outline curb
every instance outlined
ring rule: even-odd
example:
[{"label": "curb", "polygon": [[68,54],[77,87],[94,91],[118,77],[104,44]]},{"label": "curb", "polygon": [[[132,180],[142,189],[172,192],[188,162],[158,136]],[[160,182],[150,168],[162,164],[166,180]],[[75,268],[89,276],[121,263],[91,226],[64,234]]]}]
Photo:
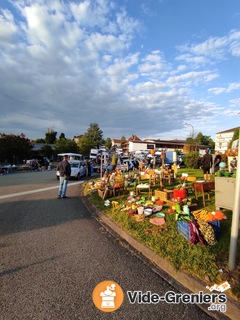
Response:
[{"label": "curb", "polygon": [[[165,280],[171,284],[173,284],[177,287],[181,287],[181,291],[188,292],[196,293],[201,291],[205,293],[210,293],[203,282],[184,273],[176,270],[164,259],[157,255],[148,247],[141,243],[128,233],[119,226],[112,220],[107,216],[101,212],[88,200],[87,196],[82,196],[82,199],[86,207],[92,211],[93,217],[97,219],[101,224],[110,228],[109,232],[111,233],[112,231],[123,239],[132,247],[136,250],[152,263],[155,264],[160,271],[159,273]],[[223,313],[215,311],[209,311],[207,306],[201,305],[197,305],[202,309],[214,319],[218,320],[222,320],[226,319],[235,320],[239,319],[240,309],[240,304],[227,295],[227,310]]]}]

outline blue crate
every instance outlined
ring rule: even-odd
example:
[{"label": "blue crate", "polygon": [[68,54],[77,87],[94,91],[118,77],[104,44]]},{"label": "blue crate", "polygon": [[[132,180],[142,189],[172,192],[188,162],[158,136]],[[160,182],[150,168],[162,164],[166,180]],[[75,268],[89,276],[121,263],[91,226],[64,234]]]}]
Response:
[{"label": "blue crate", "polygon": [[220,237],[220,221],[218,220],[215,220],[211,221],[208,222],[212,227],[214,231],[216,239],[217,241]]},{"label": "blue crate", "polygon": [[[191,238],[191,230],[189,226],[189,222],[183,221],[177,221],[178,232],[187,240],[192,243],[194,242],[194,239]],[[218,220],[214,220],[210,222],[208,222],[213,228],[215,234],[216,240],[218,240],[220,236],[220,223]],[[192,236],[193,238],[193,235]]]},{"label": "blue crate", "polygon": [[191,239],[191,231],[189,225],[189,223],[184,221],[177,221],[178,232],[187,240],[190,241]]}]

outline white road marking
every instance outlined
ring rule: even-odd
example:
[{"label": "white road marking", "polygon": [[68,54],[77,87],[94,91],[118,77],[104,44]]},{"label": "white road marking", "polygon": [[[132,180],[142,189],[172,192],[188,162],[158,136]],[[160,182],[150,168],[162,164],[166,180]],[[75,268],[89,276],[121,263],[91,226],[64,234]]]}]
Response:
[{"label": "white road marking", "polygon": [[[52,187],[44,188],[34,190],[26,191],[12,194],[4,195],[0,196],[0,200],[3,199],[10,198],[14,197],[19,196],[30,194],[36,193],[49,190],[58,189],[59,187],[60,186],[56,186]],[[82,181],[77,182],[69,183],[68,186],[69,187],[73,185],[80,184],[84,182]]]}]

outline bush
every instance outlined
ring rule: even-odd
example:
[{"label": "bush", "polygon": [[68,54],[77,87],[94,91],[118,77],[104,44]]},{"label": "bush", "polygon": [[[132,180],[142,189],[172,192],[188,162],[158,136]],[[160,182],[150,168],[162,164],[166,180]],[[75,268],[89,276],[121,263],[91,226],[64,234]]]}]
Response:
[{"label": "bush", "polygon": [[199,158],[199,153],[197,152],[191,152],[185,155],[184,156],[184,162],[188,168],[192,168],[196,169],[199,168],[199,164],[201,160],[200,156]]}]

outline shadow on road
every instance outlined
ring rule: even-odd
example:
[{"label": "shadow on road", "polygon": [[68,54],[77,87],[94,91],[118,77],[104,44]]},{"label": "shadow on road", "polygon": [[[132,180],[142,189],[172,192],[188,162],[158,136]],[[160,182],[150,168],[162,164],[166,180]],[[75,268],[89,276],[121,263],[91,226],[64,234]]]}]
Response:
[{"label": "shadow on road", "polygon": [[[30,231],[36,229],[45,228],[63,224],[74,220],[83,219],[91,219],[91,215],[86,208],[79,196],[72,196],[68,199],[57,199],[57,198],[33,200],[32,199],[17,201],[10,201],[2,202],[0,208],[0,234],[1,236],[13,233],[24,232]],[[40,197],[44,198],[44,192],[42,192]]]},{"label": "shadow on road", "polygon": [[0,272],[0,277],[2,277],[6,275],[9,275],[22,270],[33,267],[34,266],[41,264],[43,264],[49,261],[54,261],[56,259],[60,258],[60,256],[53,256],[53,257],[46,259],[44,259],[40,261],[26,265],[20,266],[18,266],[14,268],[6,270],[2,272]]}]

